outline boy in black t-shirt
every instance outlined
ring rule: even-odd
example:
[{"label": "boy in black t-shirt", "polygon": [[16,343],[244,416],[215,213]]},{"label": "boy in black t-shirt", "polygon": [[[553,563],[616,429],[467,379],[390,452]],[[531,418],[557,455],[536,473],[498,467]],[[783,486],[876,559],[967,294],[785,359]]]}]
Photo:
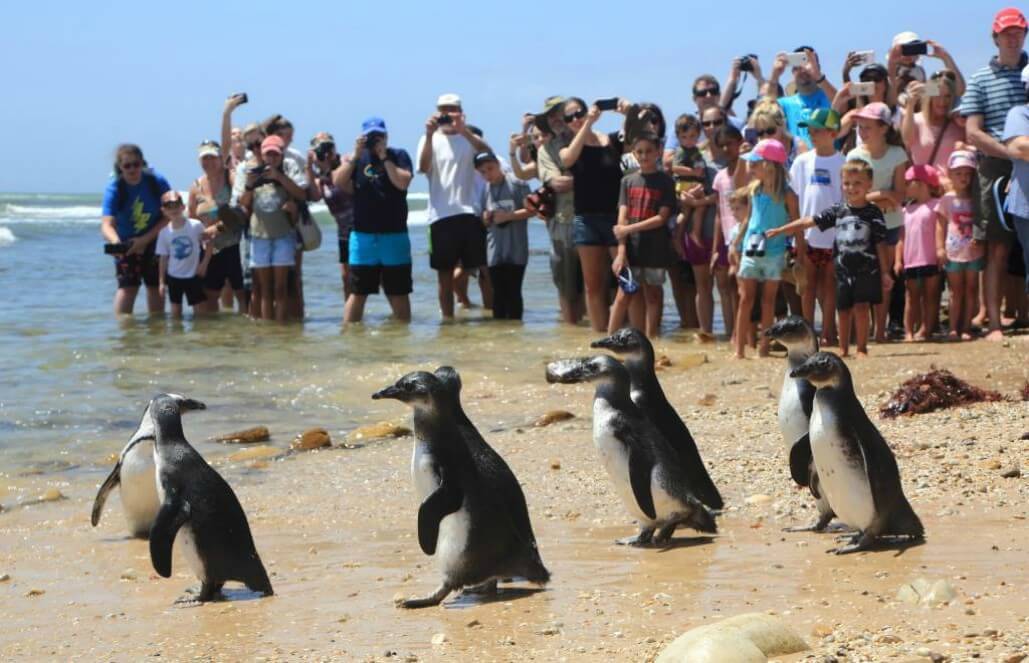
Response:
[{"label": "boy in black t-shirt", "polygon": [[[627,311],[631,326],[645,330],[647,336],[653,338],[659,335],[663,295],[663,284],[670,251],[670,237],[666,223],[676,205],[675,184],[671,177],[658,169],[658,160],[661,156],[659,140],[654,134],[644,133],[635,138],[632,152],[640,166],[639,170],[623,177],[620,186],[618,221],[612,230],[619,246],[611,268],[622,283],[611,310],[608,331],[613,334],[622,324]],[[634,282],[640,286],[635,290],[625,284]],[[629,281],[623,273],[627,268],[632,275]]]},{"label": "boy in black t-shirt", "polygon": [[846,202],[832,206],[815,217],[804,217],[778,228],[765,232],[769,238],[784,233],[801,233],[804,229],[816,226],[823,231],[835,226],[834,259],[837,283],[837,307],[839,315],[839,333],[841,356],[848,356],[852,314],[856,330],[857,356],[867,356],[870,305],[881,303],[883,290],[889,291],[893,284],[885,241],[886,227],[881,209],[866,200],[873,181],[872,168],[866,161],[848,160],[842,168],[842,183]]}]

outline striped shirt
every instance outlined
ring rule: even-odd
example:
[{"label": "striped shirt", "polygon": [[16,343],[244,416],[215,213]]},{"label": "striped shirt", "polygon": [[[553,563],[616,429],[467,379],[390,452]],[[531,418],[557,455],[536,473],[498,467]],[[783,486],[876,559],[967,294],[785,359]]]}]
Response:
[{"label": "striped shirt", "polygon": [[1000,64],[996,56],[991,59],[989,65],[975,72],[968,82],[966,91],[961,101],[959,112],[962,116],[979,115],[984,116],[984,130],[997,140],[1001,139],[1007,114],[1012,107],[1026,103],[1026,92],[1020,78],[1022,70],[1029,61],[1029,57],[1023,52],[1017,67],[1009,67]]}]

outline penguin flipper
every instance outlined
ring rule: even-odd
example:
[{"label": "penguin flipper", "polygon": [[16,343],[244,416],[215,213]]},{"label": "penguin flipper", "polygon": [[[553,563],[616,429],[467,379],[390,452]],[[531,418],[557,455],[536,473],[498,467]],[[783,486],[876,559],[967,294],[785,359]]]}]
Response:
[{"label": "penguin flipper", "polygon": [[420,505],[418,513],[418,535],[420,547],[426,555],[433,555],[436,549],[440,523],[444,517],[459,510],[463,502],[463,493],[458,485],[449,483],[444,479],[436,490]]},{"label": "penguin flipper", "polygon": [[172,551],[174,540],[179,529],[188,521],[190,513],[189,504],[183,500],[169,497],[162,505],[150,530],[149,547],[153,567],[158,574],[166,578],[170,577],[172,568]]},{"label": "penguin flipper", "polygon": [[636,446],[630,446],[628,459],[630,484],[638,506],[643,513],[652,520],[656,518],[656,511],[651,490],[651,482],[653,463]]},{"label": "penguin flipper", "polygon": [[799,486],[806,487],[810,485],[810,479],[812,456],[809,434],[805,434],[801,439],[794,443],[790,450],[789,462],[791,475],[793,479]]},{"label": "penguin flipper", "polygon": [[91,517],[91,523],[93,527],[97,526],[100,520],[101,514],[109,494],[120,482],[121,461],[119,461],[100,487],[94,501]]}]

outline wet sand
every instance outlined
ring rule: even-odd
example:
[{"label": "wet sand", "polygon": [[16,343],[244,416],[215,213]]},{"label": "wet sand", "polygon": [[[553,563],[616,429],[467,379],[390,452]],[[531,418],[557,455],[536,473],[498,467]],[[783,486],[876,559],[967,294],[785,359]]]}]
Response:
[{"label": "wet sand", "polygon": [[[0,658],[99,660],[179,659],[434,660],[649,660],[678,635],[693,627],[745,612],[775,612],[793,626],[813,650],[778,660],[931,660],[922,647],[955,660],[1001,660],[1029,650],[1029,442],[1018,439],[1029,430],[1029,402],[993,403],[891,421],[873,417],[898,456],[905,491],[927,528],[927,543],[903,551],[885,550],[838,557],[823,552],[834,545],[832,534],[784,533],[781,528],[814,519],[810,497],[791,483],[775,413],[784,364],[782,359],[730,361],[727,346],[664,342],[657,348],[673,362],[660,376],[670,399],[688,423],[727,505],[716,538],[694,538],[682,531],[669,549],[628,549],[612,543],[635,530],[596,459],[590,432],[591,388],[543,384],[543,363],[558,356],[545,350],[536,366],[507,366],[501,353],[495,374],[464,373],[466,409],[490,443],[506,458],[524,486],[540,549],[554,579],[542,592],[516,583],[492,600],[451,596],[442,607],[409,612],[393,608],[393,597],[429,594],[439,581],[433,561],[418,549],[415,521],[417,505],[409,474],[411,438],[371,442],[355,449],[333,448],[265,462],[229,462],[221,446],[204,441],[211,431],[200,414],[186,420],[186,434],[232,484],[244,506],[277,595],[259,600],[233,587],[226,602],[181,609],[171,604],[194,581],[177,551],[171,580],[155,576],[145,542],[125,539],[120,499],[112,495],[99,528],[91,529],[88,517],[96,487],[108,471],[101,459],[72,459],[96,465],[96,472],[82,479],[54,471],[0,479],[0,579]],[[873,345],[871,359],[850,362],[862,402],[873,411],[901,381],[934,365],[951,369],[964,380],[1014,396],[1029,369],[1029,339],[1021,336],[1004,344]],[[919,578],[949,580],[958,597],[934,609],[897,600],[898,587]],[[382,419],[410,425],[410,413],[401,403],[383,403],[377,418],[355,422],[311,420],[344,442],[338,431]],[[528,423],[554,407],[570,410],[577,418],[542,429]],[[17,508],[18,503],[56,487],[69,499]],[[376,383],[353,385],[370,392],[415,366],[395,366]],[[587,355],[586,331],[565,355]],[[274,426],[254,407],[251,423]],[[1022,477],[1003,478],[1002,471],[1020,465]],[[285,448],[290,439],[280,433],[273,442]]]}]

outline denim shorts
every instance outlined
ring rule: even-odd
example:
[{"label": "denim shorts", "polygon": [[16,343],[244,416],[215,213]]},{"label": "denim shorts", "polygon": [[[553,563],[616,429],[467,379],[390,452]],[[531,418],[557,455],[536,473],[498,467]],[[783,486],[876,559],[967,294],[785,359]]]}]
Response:
[{"label": "denim shorts", "polygon": [[634,281],[652,286],[662,286],[666,277],[666,270],[662,268],[640,267],[631,267],[630,270]]},{"label": "denim shorts", "polygon": [[573,222],[574,226],[574,242],[576,246],[605,246],[610,247],[617,246],[618,243],[613,233],[613,228],[618,218],[613,214],[586,214],[584,215],[576,215]]},{"label": "denim shorts", "polygon": [[291,232],[284,236],[272,239],[255,237],[251,237],[250,262],[250,268],[291,267],[295,264],[296,241],[295,234]]},{"label": "denim shorts", "polygon": [[975,260],[964,262],[959,262],[948,260],[945,268],[948,273],[957,273],[967,271],[979,272],[985,270],[985,258],[980,258]]},{"label": "denim shorts", "polygon": [[737,274],[738,278],[752,279],[760,281],[776,281],[781,280],[783,271],[785,267],[785,254],[767,256],[742,256]]}]

